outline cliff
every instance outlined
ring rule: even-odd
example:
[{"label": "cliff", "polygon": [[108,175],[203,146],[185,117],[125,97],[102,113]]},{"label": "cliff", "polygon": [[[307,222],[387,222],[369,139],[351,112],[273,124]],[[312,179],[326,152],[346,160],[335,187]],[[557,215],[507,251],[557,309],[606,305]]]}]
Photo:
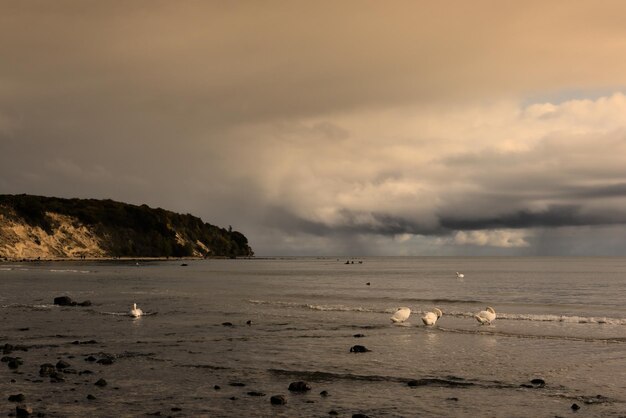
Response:
[{"label": "cliff", "polygon": [[214,226],[190,214],[179,214],[159,208],[155,209],[144,205],[139,206],[108,200],[82,199],[66,199],[27,195],[0,195],[0,258],[15,258],[118,257],[163,257],[252,256],[253,252],[245,236],[239,232]]}]

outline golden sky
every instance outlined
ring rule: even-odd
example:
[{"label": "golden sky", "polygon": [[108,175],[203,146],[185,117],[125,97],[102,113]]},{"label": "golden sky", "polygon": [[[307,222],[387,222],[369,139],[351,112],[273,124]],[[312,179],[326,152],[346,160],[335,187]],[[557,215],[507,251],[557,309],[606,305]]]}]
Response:
[{"label": "golden sky", "polygon": [[408,1],[234,2],[184,1],[0,1],[0,193],[27,193],[72,197],[109,198],[196,214],[211,223],[233,226],[246,234],[258,254],[623,254],[626,191],[626,3],[621,1]]}]

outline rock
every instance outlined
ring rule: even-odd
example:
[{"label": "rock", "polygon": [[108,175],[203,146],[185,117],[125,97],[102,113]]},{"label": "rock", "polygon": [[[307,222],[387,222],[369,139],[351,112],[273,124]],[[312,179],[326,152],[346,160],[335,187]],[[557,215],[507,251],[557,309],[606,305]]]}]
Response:
[{"label": "rock", "polygon": [[23,362],[20,360],[16,358],[14,358],[7,363],[9,369],[13,369],[14,370],[18,368]]},{"label": "rock", "polygon": [[329,396],[329,393],[325,390],[324,390],[320,392],[320,396],[325,397]]},{"label": "rock", "polygon": [[42,377],[50,376],[54,373],[56,373],[56,369],[55,366],[49,363],[45,363],[40,366],[39,375]]},{"label": "rock", "polygon": [[371,351],[364,346],[360,345],[354,345],[354,346],[350,348],[350,352],[357,353],[362,353]]},{"label": "rock", "polygon": [[95,386],[103,387],[107,386],[108,383],[107,382],[105,379],[102,378],[93,384],[97,385]]},{"label": "rock", "polygon": [[237,387],[244,387],[246,386],[245,383],[237,382],[233,382],[229,383],[230,386]]},{"label": "rock", "polygon": [[266,394],[261,392],[254,391],[250,391],[246,393],[250,396],[260,397],[265,396],[266,396]]},{"label": "rock", "polygon": [[77,303],[77,306],[88,307],[86,306],[91,306],[92,304],[93,303],[89,300],[86,300],[80,303]]},{"label": "rock", "polygon": [[30,407],[25,405],[18,405],[20,406],[16,406],[16,410],[15,415],[19,418],[24,417],[28,417],[32,415],[33,411],[34,410]]},{"label": "rock", "polygon": [[96,363],[104,365],[110,365],[114,363],[114,362],[113,358],[109,357],[104,357],[104,358],[97,360],[97,362]]},{"label": "rock", "polygon": [[85,361],[92,362],[96,361],[98,359],[92,355],[91,355],[87,357],[86,356]]},{"label": "rock", "polygon": [[282,395],[275,395],[270,398],[271,405],[284,405],[286,402],[285,397]]},{"label": "rock", "polygon": [[65,381],[64,377],[59,373],[55,371],[49,375],[51,384],[52,383],[61,383]]},{"label": "rock", "polygon": [[545,385],[545,380],[538,378],[536,378],[531,380],[531,384],[540,387],[544,387]]},{"label": "rock", "polygon": [[356,338],[361,338],[365,337],[365,334],[357,333],[359,334],[354,334],[353,337]]},{"label": "rock", "polygon": [[22,402],[25,400],[25,396],[24,395],[20,393],[21,394],[11,395],[7,399],[11,402]]},{"label": "rock", "polygon": [[352,418],[370,418],[367,415],[359,413],[355,414],[354,415],[353,413]]},{"label": "rock", "polygon": [[450,398],[446,398],[446,400],[453,401],[459,401],[459,398],[455,397],[448,397]]},{"label": "rock", "polygon": [[214,390],[219,390],[222,388],[218,385],[214,385]]},{"label": "rock", "polygon": [[571,405],[571,409],[574,411],[576,411],[580,409],[580,406],[578,404],[574,403]]},{"label": "rock", "polygon": [[230,400],[234,401],[238,399],[237,397],[233,396],[229,398]]},{"label": "rock", "polygon": [[327,414],[334,416],[335,416],[339,415],[337,411],[333,410],[332,410]]},{"label": "rock", "polygon": [[89,400],[94,400],[97,398],[94,395],[90,394],[88,394],[86,398]]},{"label": "rock", "polygon": [[288,390],[294,392],[305,392],[311,390],[311,386],[307,383],[302,381],[296,381],[298,382],[293,382],[289,384]]},{"label": "rock", "polygon": [[224,322],[223,321],[222,326],[229,327],[233,327],[233,324],[230,322]]},{"label": "rock", "polygon": [[59,360],[56,364],[56,369],[60,370],[65,369],[70,367],[70,364],[62,360]]},{"label": "rock", "polygon": [[60,296],[54,298],[54,303],[55,305],[64,306],[76,306],[78,302],[73,301],[69,296]]},{"label": "rock", "polygon": [[252,322],[253,321],[250,320],[246,321],[246,324],[250,326],[251,324],[252,326]]},{"label": "rock", "polygon": [[93,374],[93,371],[86,369],[88,370],[84,370],[78,373],[80,375],[89,374]]},{"label": "rock", "polygon": [[173,407],[172,406],[171,411],[176,412],[182,411],[182,408],[177,407]]}]

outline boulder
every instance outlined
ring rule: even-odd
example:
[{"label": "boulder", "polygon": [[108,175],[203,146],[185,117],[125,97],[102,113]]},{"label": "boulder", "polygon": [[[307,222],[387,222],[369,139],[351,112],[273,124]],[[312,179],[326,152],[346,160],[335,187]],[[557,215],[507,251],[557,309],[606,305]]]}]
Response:
[{"label": "boulder", "polygon": [[296,381],[298,382],[293,382],[289,384],[288,390],[294,392],[305,392],[311,390],[311,386],[307,383],[303,381]]},{"label": "boulder", "polygon": [[574,411],[576,411],[580,409],[580,406],[578,404],[574,403],[571,405],[571,409]]},{"label": "boulder", "polygon": [[42,377],[50,376],[54,373],[56,373],[56,369],[55,366],[49,363],[45,363],[40,366],[39,375]]},{"label": "boulder", "polygon": [[103,387],[107,385],[108,384],[106,380],[102,378],[93,384],[97,385],[95,386]]},{"label": "boulder", "polygon": [[54,298],[54,303],[55,305],[64,306],[75,306],[78,304],[68,296],[60,296]]},{"label": "boulder", "polygon": [[16,406],[16,409],[15,416],[19,418],[28,417],[32,415],[34,410],[30,407],[26,405],[18,405],[20,406]]},{"label": "boulder", "polygon": [[370,351],[369,349],[362,345],[354,345],[354,346],[350,348],[350,352],[357,353],[362,353]]},{"label": "boulder", "polygon": [[70,367],[70,364],[62,360],[59,360],[56,364],[56,369],[60,370],[65,369]]},{"label": "boulder", "polygon": [[11,394],[8,398],[9,401],[12,402],[22,402],[25,400],[25,396],[21,393],[18,394],[12,395]]},{"label": "boulder", "polygon": [[284,405],[286,402],[285,397],[282,395],[275,395],[270,398],[271,405]]}]

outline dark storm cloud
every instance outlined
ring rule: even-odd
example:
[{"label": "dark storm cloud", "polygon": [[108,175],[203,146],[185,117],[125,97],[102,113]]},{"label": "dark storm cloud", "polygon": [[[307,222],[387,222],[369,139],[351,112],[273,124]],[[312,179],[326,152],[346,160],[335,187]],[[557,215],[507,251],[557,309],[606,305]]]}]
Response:
[{"label": "dark storm cloud", "polygon": [[[309,253],[331,252],[398,253],[410,243],[417,253],[442,244],[437,240],[464,230],[544,228],[622,223],[626,183],[624,172],[626,98],[613,92],[626,85],[626,46],[614,40],[626,38],[622,17],[626,9],[623,2],[585,2],[569,5],[566,19],[560,2],[526,2],[512,5],[478,1],[444,3],[400,1],[392,5],[366,1],[318,2],[216,2],[194,1],[20,2],[0,1],[0,192],[114,199],[193,213],[221,226],[231,224],[248,235],[258,255],[283,251]],[[485,232],[461,238],[470,245],[523,246],[532,241],[515,234]],[[525,102],[526,97],[539,97],[560,94],[560,103]],[[609,92],[584,101],[584,92]],[[409,236],[427,236],[433,239],[417,244]],[[568,98],[572,89],[583,93]]]}]

